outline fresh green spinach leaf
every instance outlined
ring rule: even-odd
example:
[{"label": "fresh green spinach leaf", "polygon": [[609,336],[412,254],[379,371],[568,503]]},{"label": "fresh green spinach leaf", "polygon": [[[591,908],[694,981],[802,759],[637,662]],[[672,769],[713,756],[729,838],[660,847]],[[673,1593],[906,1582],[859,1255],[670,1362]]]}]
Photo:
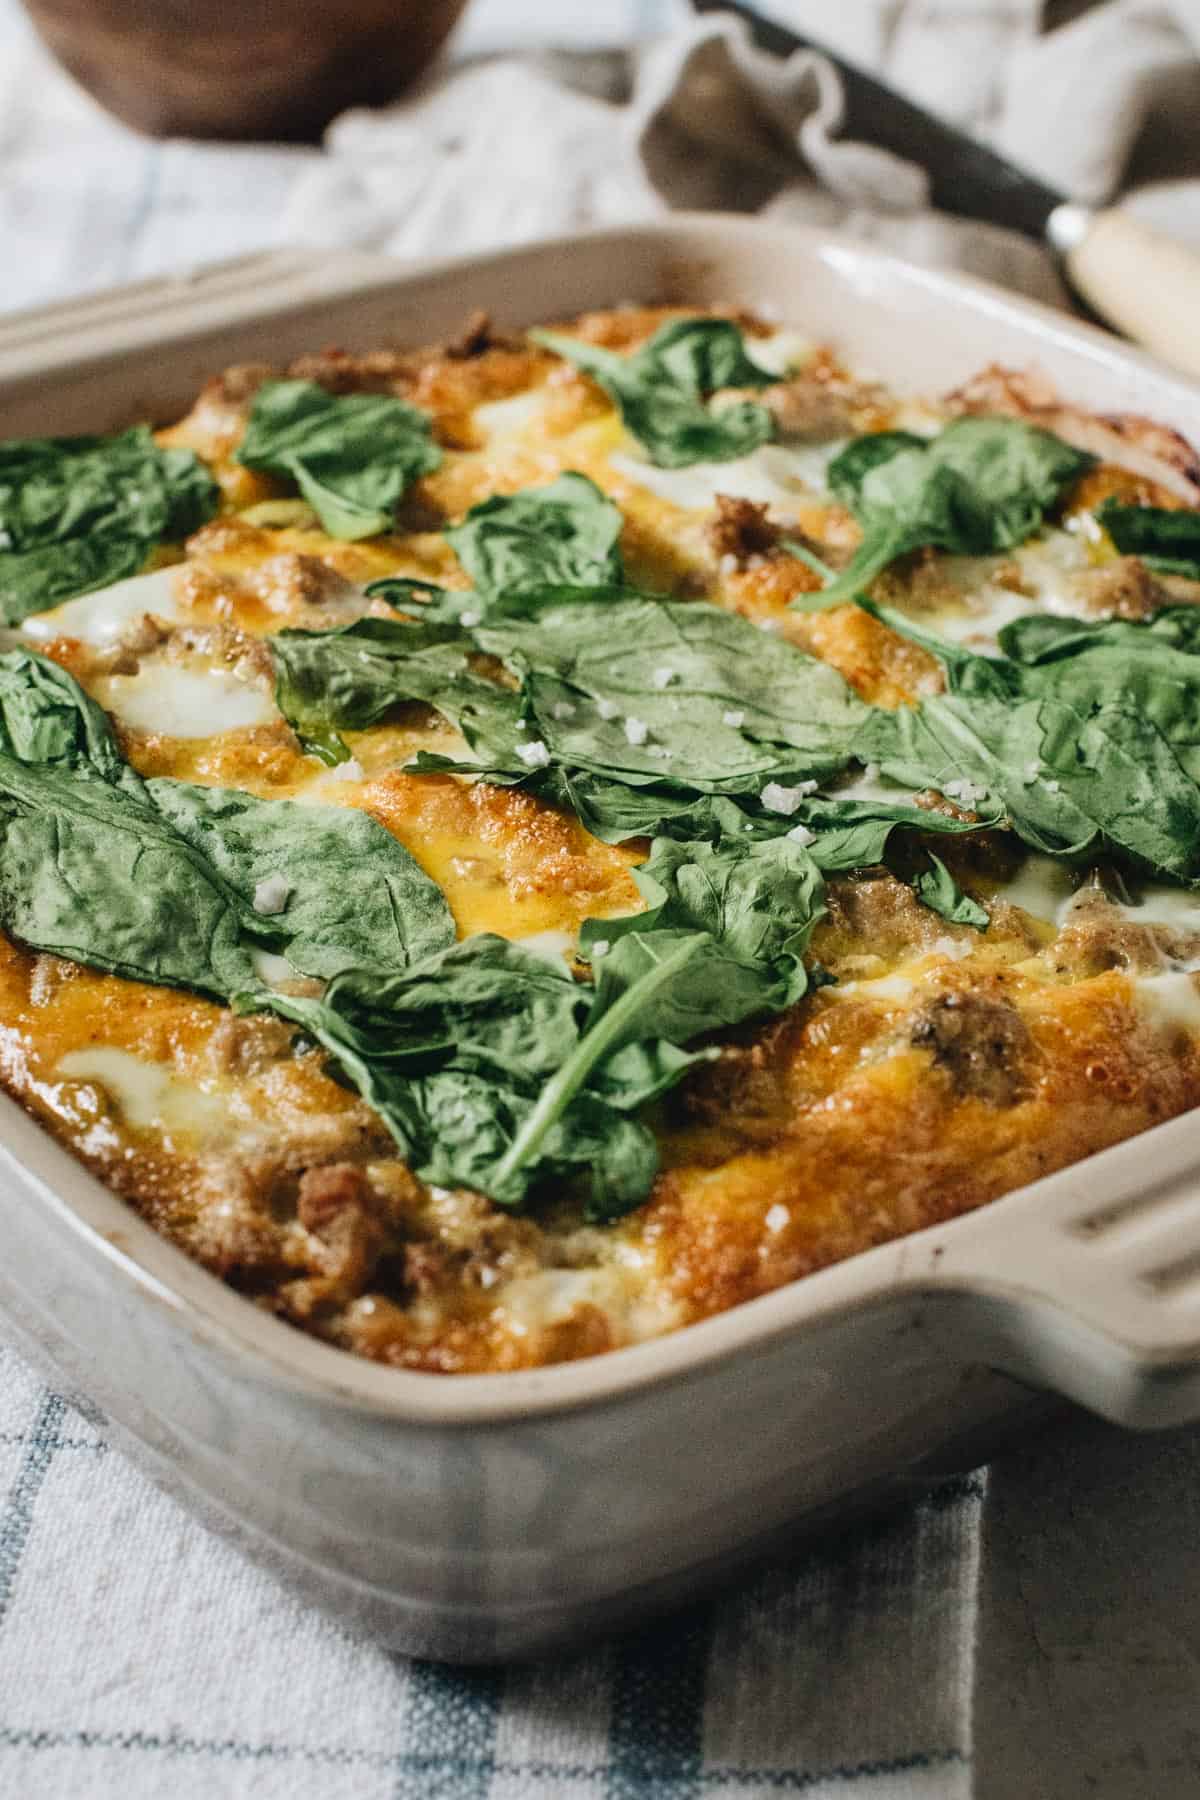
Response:
[{"label": "fresh green spinach leaf", "polygon": [[[1005,655],[984,658],[915,629],[904,615],[885,608],[871,608],[883,622],[942,657],[950,691],[912,708],[874,712],[864,737],[889,778],[960,794],[964,783],[1000,804],[1023,841],[1050,854],[1079,855],[1105,844],[1166,875],[1186,881],[1200,877],[1200,791],[1184,765],[1196,754],[1199,729],[1192,714],[1193,672],[1169,687],[1139,667],[1136,657],[1101,643],[1090,659],[1084,652],[1026,663]],[[1038,642],[1024,619],[1001,635],[1009,647]],[[1151,658],[1164,655],[1164,643],[1146,638]],[[1089,640],[1072,632],[1076,645]]]},{"label": "fresh green spinach leaf", "polygon": [[397,504],[412,481],[440,466],[441,451],[431,438],[429,416],[397,398],[375,394],[333,395],[316,383],[302,380],[282,380],[265,383],[257,393],[236,458],[245,466],[292,478],[328,533],[346,541],[373,536],[391,529]]},{"label": "fresh green spinach leaf", "polygon": [[742,335],[732,321],[700,318],[670,321],[633,354],[623,355],[553,331],[533,330],[531,340],[563,357],[594,378],[617,404],[626,427],[660,467],[681,467],[701,461],[725,461],[748,454],[774,435],[772,413],[756,402],[741,400],[714,409],[706,402],[721,389],[771,386],[778,378],[748,357]]},{"label": "fresh green spinach leaf", "polygon": [[454,925],[443,894],[394,838],[366,814],[348,808],[314,807],[163,779],[144,781],[119,757],[104,715],[63,670],[33,652],[17,651],[0,656],[0,923],[33,946],[124,975],[229,998],[262,989],[250,954],[255,947],[277,950],[302,974],[325,978],[357,963],[385,972],[402,969],[453,940]]},{"label": "fresh green spinach leaf", "polygon": [[543,587],[618,584],[623,580],[623,566],[618,545],[624,519],[618,506],[585,475],[568,471],[546,486],[488,498],[470,509],[463,521],[444,533],[478,593],[486,598]]},{"label": "fresh green spinach leaf", "polygon": [[[1096,458],[1021,420],[970,416],[955,421],[930,440],[918,440],[906,432],[881,432],[854,441],[831,462],[827,477],[832,492],[854,513],[863,530],[863,541],[849,564],[819,598],[827,607],[854,599],[898,556],[928,546],[968,556],[1004,551],[1025,541],[1042,522],[1067,485],[1094,464]],[[811,611],[815,597],[806,594],[801,605]]]},{"label": "fresh green spinach leaf", "polygon": [[[330,730],[364,728],[402,699],[423,700],[458,724],[476,756],[474,762],[422,757],[416,766],[527,780],[547,767],[678,792],[757,794],[770,783],[819,778],[847,766],[869,711],[832,667],[716,607],[648,598],[631,590],[605,587],[532,590],[498,597],[492,611],[469,629],[439,620],[363,621],[331,633],[282,633],[273,641],[280,708],[307,744]],[[519,695],[471,669],[469,657],[479,650],[500,660],[520,685]]]},{"label": "fresh green spinach leaf", "polygon": [[[409,1164],[427,1181],[482,1191],[500,1205],[520,1208],[537,1188],[590,1175],[594,1216],[613,1217],[644,1201],[658,1164],[653,1134],[632,1115],[650,1096],[643,1065],[610,1082],[610,1098],[583,1082],[539,1133],[535,1152],[510,1169],[504,1168],[511,1149],[534,1116],[549,1083],[577,1051],[592,995],[566,971],[508,941],[485,934],[455,945],[404,977],[378,981],[352,971],[334,981],[321,1000],[278,998],[274,1004],[328,1049],[387,1124]],[[665,1079],[651,1055],[647,1065]],[[678,1056],[679,1074],[689,1060]]]},{"label": "fresh green spinach leaf", "polygon": [[1200,512],[1189,509],[1174,509],[1124,504],[1111,495],[1096,511],[1095,518],[1108,533],[1118,552],[1139,556],[1154,571],[1200,581]]},{"label": "fresh green spinach leaf", "polygon": [[821,778],[847,766],[870,711],[833,668],[719,607],[636,596],[593,601],[582,589],[576,598],[559,593],[524,597],[520,617],[489,617],[473,632],[480,647],[500,659],[520,679],[530,722],[554,763],[633,784],[666,784],[695,793],[757,794],[769,783]]},{"label": "fresh green spinach leaf", "polygon": [[214,514],[219,491],[207,469],[189,450],[161,450],[147,427],[136,427],[115,436],[12,441],[0,444],[0,624],[12,626],[65,600],[138,573],[159,543],[184,537]]},{"label": "fresh green spinach leaf", "polygon": [[[592,1085],[619,1111],[642,1105],[681,1077],[695,1057],[683,1049],[704,1033],[795,1004],[809,985],[803,954],[824,908],[821,874],[800,845],[781,837],[771,842],[682,845],[670,840],[655,841],[648,862],[633,872],[648,910],[630,918],[584,923],[580,952],[591,959],[596,978],[593,1000],[577,1044],[549,1078],[534,1107],[506,1151],[494,1179],[501,1188],[537,1164],[546,1142],[578,1095]],[[608,1218],[624,1208],[624,1198],[601,1188],[593,1191],[592,1216]]]},{"label": "fresh green spinach leaf", "polygon": [[986,930],[990,922],[990,915],[975,899],[960,888],[947,867],[933,852],[928,852],[928,868],[916,872],[911,885],[924,905],[951,923],[967,925],[979,930]]},{"label": "fresh green spinach leaf", "polygon": [[364,730],[380,721],[401,702],[419,702],[435,708],[456,725],[479,760],[520,771],[524,767],[517,756],[522,711],[519,694],[474,671],[475,642],[460,625],[422,617],[411,621],[364,618],[331,631],[285,630],[271,639],[278,705],[307,750],[327,762],[341,761],[348,753],[335,735],[342,730]]}]

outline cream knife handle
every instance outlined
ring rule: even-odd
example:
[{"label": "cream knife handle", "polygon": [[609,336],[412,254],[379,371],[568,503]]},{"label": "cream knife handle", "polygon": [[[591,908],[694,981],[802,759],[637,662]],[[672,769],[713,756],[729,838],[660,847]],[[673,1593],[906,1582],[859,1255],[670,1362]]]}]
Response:
[{"label": "cream knife handle", "polygon": [[1065,267],[1076,289],[1104,319],[1171,365],[1200,376],[1200,255],[1116,207],[1097,212],[1067,203],[1052,213],[1046,230],[1051,242],[1062,253]]}]

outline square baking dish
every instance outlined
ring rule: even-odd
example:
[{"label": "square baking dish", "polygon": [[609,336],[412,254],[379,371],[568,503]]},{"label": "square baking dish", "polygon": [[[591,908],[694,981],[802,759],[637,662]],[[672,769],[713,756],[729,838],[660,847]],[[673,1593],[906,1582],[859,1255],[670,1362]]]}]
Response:
[{"label": "square baking dish", "polygon": [[[969,1466],[1054,1393],[1134,1427],[1164,1426],[1200,1415],[1200,1122],[1187,1115],[960,1219],[868,1252],[673,1336],[575,1363],[515,1374],[449,1377],[386,1370],[324,1344],[267,1315],[184,1257],[82,1168],[13,1102],[0,1095],[0,1188],[6,1208],[0,1311],[50,1378],[100,1405],[124,1448],[214,1527],[348,1625],[409,1653],[468,1662],[532,1655],[667,1605],[798,1530]],[[98,431],[178,414],[207,375],[233,361],[285,358],[316,346],[422,342],[448,333],[476,306],[508,327],[633,300],[745,303],[828,341],[902,391],[940,392],[993,361],[1045,369],[1067,398],[1102,411],[1135,410],[1200,437],[1200,390],[1098,331],[964,277],[918,270],[845,240],[734,218],[678,215],[668,221],[410,270],[375,258],[287,251],[0,321],[0,436]]]}]

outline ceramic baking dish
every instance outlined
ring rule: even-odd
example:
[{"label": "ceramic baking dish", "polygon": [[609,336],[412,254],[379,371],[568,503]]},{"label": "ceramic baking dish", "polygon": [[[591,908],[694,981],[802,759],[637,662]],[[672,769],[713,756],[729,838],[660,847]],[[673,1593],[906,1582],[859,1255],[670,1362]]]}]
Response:
[{"label": "ceramic baking dish", "polygon": [[[1200,1415],[1200,1122],[1186,1116],[951,1224],[885,1246],[660,1341],[533,1373],[453,1378],[389,1371],[322,1344],[263,1313],[186,1259],[85,1172],[15,1105],[0,1096],[0,1185],[5,1203],[0,1308],[55,1381],[92,1398],[150,1472],[265,1564],[352,1624],[407,1652],[465,1661],[529,1655],[664,1605],[804,1524],[979,1460],[1035,1390],[1060,1393],[1130,1426],[1161,1426]],[[1105,411],[1132,408],[1200,437],[1200,390],[1090,328],[961,277],[920,271],[843,240],[736,219],[684,217],[410,271],[372,259],[285,253],[17,317],[0,324],[0,435],[83,431],[174,415],[216,367],[337,342],[350,346],[435,339],[480,305],[507,326],[635,299],[746,302],[828,339],[902,389],[937,392],[993,360],[1043,366],[1069,397]]]}]

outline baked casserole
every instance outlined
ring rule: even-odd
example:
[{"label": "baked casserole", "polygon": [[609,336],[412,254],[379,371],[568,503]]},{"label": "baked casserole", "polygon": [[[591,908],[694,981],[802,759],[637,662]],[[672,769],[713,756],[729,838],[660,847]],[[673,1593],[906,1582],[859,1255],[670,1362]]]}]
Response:
[{"label": "baked casserole", "polygon": [[338,1345],[394,1366],[441,1372],[498,1371],[586,1356],[673,1330],[894,1237],[958,1215],[1200,1102],[1200,465],[1178,435],[1145,420],[1075,411],[1033,373],[990,369],[948,397],[901,398],[797,332],[745,315],[627,307],[511,338],[474,319],[455,344],[229,369],[170,430],[0,443],[0,1080],[157,1229],[257,1303]]}]

